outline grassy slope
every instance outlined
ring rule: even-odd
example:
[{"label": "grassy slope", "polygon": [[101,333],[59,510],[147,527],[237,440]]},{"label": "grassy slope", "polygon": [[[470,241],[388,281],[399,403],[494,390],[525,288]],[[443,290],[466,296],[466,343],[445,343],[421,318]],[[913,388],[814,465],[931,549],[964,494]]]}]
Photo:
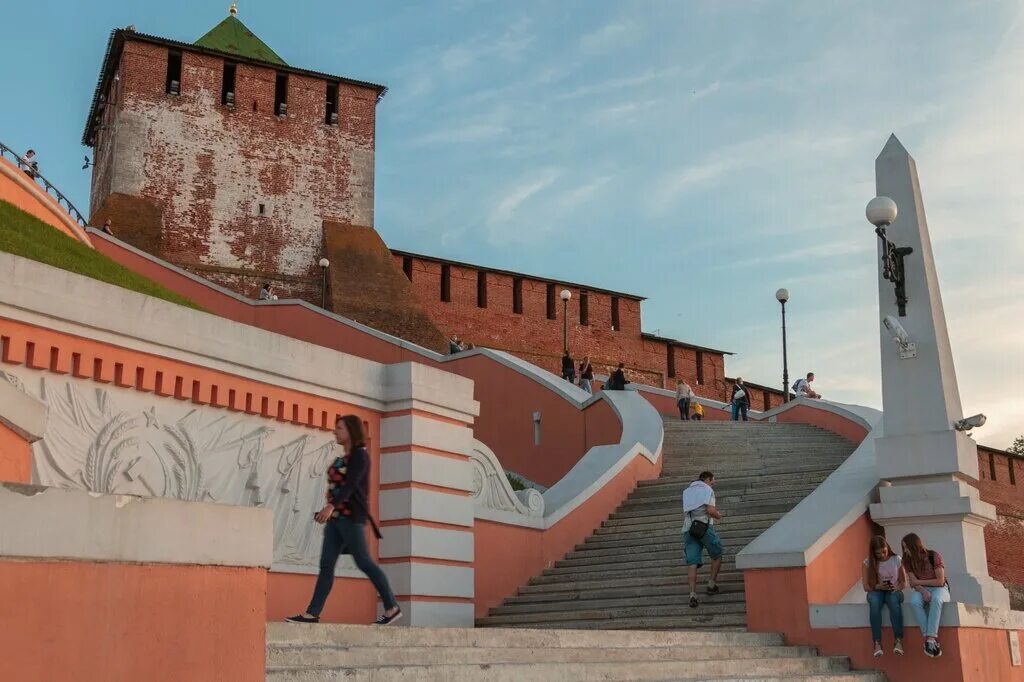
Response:
[{"label": "grassy slope", "polygon": [[135,273],[105,256],[8,203],[0,200],[0,250],[154,297],[192,308],[202,310],[200,306],[152,281]]}]

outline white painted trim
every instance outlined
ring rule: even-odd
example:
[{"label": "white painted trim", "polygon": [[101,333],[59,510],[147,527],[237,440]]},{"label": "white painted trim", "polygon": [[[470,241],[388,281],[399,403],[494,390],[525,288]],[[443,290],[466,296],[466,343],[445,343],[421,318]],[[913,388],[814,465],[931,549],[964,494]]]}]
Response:
[{"label": "white painted trim", "polygon": [[[940,628],[957,627],[1008,630],[1024,630],[1024,612],[993,608],[957,602],[951,602],[943,605]],[[815,629],[854,628],[870,628],[868,607],[866,603],[829,605],[813,604],[809,606],[810,626]],[[909,596],[904,602],[904,627],[919,627],[913,612],[909,607]],[[883,620],[883,627],[890,628],[889,620],[887,616]]]},{"label": "white painted trim", "polygon": [[0,486],[0,516],[3,520],[3,531],[0,535],[0,557],[7,559],[27,559],[252,567],[270,567],[273,555],[272,513],[270,509],[119,495],[105,495],[80,491],[2,482]]},{"label": "white painted trim", "polygon": [[381,520],[405,520],[410,519],[430,521],[468,527],[473,526],[473,511],[471,497],[462,495],[415,488],[403,488],[379,491],[379,514]]},{"label": "white painted trim", "polygon": [[380,483],[384,485],[396,483],[419,482],[469,492],[473,490],[472,470],[468,461],[424,453],[407,451],[382,453],[380,459]]},{"label": "white painted trim", "polygon": [[415,627],[452,628],[472,628],[474,623],[474,604],[462,602],[412,601],[399,599],[399,603],[403,611],[403,620],[399,621],[400,625]]},{"label": "white painted trim", "polygon": [[397,595],[409,595],[451,597],[457,597],[470,599],[474,598],[474,566],[456,566],[422,563],[412,560],[399,563],[382,564],[381,567],[388,578],[393,591]]},{"label": "white painted trim", "polygon": [[48,409],[45,404],[17,388],[11,383],[4,379],[0,370],[0,423],[9,428],[29,443],[33,443],[43,438],[45,432]]},{"label": "white painted trim", "polygon": [[381,531],[383,538],[380,543],[380,558],[418,557],[469,562],[474,562],[474,536],[471,530],[461,531],[412,525],[382,527]]},{"label": "white painted trim", "polygon": [[469,425],[460,425],[441,421],[425,416],[412,414],[397,416],[384,416],[381,421],[380,448],[420,446],[456,454],[468,456],[472,450],[473,432]]}]

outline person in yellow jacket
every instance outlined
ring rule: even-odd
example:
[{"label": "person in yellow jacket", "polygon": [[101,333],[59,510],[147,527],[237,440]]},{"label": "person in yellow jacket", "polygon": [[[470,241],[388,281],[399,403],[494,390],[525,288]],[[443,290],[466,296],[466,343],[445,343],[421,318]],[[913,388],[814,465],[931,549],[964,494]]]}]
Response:
[{"label": "person in yellow jacket", "polygon": [[703,420],[704,416],[704,411],[703,407],[699,401],[693,400],[691,407],[692,407],[692,413],[690,417],[691,420]]}]

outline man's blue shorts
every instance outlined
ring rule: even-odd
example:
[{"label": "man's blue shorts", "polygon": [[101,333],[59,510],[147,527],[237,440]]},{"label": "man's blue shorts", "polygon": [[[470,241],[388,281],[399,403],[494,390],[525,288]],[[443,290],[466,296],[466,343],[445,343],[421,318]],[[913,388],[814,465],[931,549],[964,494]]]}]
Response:
[{"label": "man's blue shorts", "polygon": [[715,530],[714,526],[710,526],[707,530],[705,534],[701,539],[697,539],[690,535],[689,532],[684,532],[684,548],[686,563],[688,565],[695,565],[699,567],[703,565],[702,555],[705,549],[711,559],[716,559],[722,556],[724,552],[724,548]]}]

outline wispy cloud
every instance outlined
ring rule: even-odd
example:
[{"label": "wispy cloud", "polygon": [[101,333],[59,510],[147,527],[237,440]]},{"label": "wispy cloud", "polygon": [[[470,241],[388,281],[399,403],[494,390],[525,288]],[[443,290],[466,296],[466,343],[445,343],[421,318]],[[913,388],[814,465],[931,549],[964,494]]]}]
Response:
[{"label": "wispy cloud", "polygon": [[508,128],[503,125],[492,123],[473,123],[457,125],[432,131],[412,140],[411,144],[420,146],[477,142],[498,138],[508,133]]},{"label": "wispy cloud", "polygon": [[605,52],[621,48],[626,44],[630,43],[639,38],[642,33],[640,25],[631,20],[620,20],[605,25],[597,30],[582,36],[579,40],[579,49],[586,53],[592,53]]},{"label": "wispy cloud", "polygon": [[512,219],[523,204],[531,198],[549,187],[562,175],[563,171],[555,168],[549,168],[541,171],[534,176],[514,186],[501,197],[496,204],[488,221],[493,227],[506,223]]}]

